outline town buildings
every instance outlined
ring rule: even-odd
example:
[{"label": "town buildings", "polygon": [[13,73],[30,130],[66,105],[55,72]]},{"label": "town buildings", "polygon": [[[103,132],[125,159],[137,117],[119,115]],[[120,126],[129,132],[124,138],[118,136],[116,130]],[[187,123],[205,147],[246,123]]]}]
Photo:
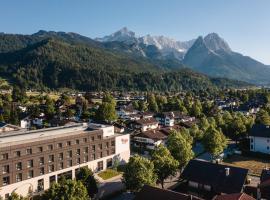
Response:
[{"label": "town buildings", "polygon": [[265,153],[266,154],[270,154],[270,127],[267,125],[259,124],[255,124],[251,129],[249,136],[250,142],[250,151],[257,152]]}]

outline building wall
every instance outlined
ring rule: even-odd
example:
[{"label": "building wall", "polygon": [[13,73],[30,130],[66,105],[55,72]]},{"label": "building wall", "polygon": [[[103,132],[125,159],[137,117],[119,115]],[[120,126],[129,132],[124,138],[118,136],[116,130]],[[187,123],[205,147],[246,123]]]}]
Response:
[{"label": "building wall", "polygon": [[144,125],[142,127],[142,131],[146,131],[151,129],[151,130],[159,128],[158,127],[158,123],[154,123],[156,124],[152,124]]},{"label": "building wall", "polygon": [[7,193],[12,194],[10,193],[15,192],[20,195],[27,196],[29,191],[30,190],[31,190],[36,194],[37,194],[38,182],[38,180],[43,179],[44,181],[44,190],[48,189],[50,187],[49,180],[51,176],[56,176],[56,180],[59,178],[58,175],[67,172],[72,171],[72,177],[74,180],[75,176],[75,170],[80,168],[81,167],[88,166],[92,171],[97,172],[98,164],[98,162],[102,161],[103,163],[103,169],[104,171],[107,167],[107,162],[105,162],[109,159],[119,159],[123,162],[128,162],[129,156],[130,156],[130,152],[129,151],[125,151],[120,153],[105,157],[92,161],[85,163],[60,170],[40,176],[26,180],[16,183],[2,187],[1,188],[0,192],[0,196],[4,198]]},{"label": "building wall", "polygon": [[270,154],[270,138],[258,137],[250,137],[250,150],[256,152],[260,152],[268,154]]},{"label": "building wall", "polygon": [[[49,178],[52,176],[71,171],[73,179],[75,176],[75,170],[86,165],[96,173],[98,170],[98,162],[103,161],[103,169],[106,169],[107,161],[109,158],[113,161],[118,160],[122,163],[128,162],[130,155],[130,138],[129,134],[123,135],[114,134],[114,129],[112,125],[111,127],[104,127],[99,130],[79,132],[79,134],[73,135],[66,134],[62,137],[54,138],[32,142],[32,140],[23,144],[12,145],[4,147],[0,147],[0,196],[5,197],[5,195],[14,191],[22,195],[26,195],[30,189],[35,192],[37,192],[38,180],[44,179],[44,189],[49,189]],[[3,184],[3,177],[10,177],[10,184],[6,185]],[[27,179],[27,173],[32,170],[34,174],[34,178]],[[16,170],[16,163],[22,162],[22,170]],[[18,182],[16,180],[16,174],[20,174],[22,174],[22,181]],[[9,165],[9,172],[4,174],[3,166]],[[28,168],[27,164],[28,160],[33,160],[33,166]],[[3,159],[1,154],[8,154],[8,159]],[[49,156],[54,155],[54,160],[49,163]],[[53,173],[49,171],[49,166],[54,165]],[[44,164],[40,164],[39,160],[42,156],[44,159]],[[31,154],[27,154],[26,150],[30,148],[32,149]],[[40,169],[44,167],[44,174],[40,175]],[[17,151],[21,152],[19,157],[15,156]],[[59,160],[59,154],[63,153],[63,158]],[[72,151],[72,157],[69,157],[69,151]],[[44,147],[42,151],[38,151],[40,147]],[[49,149],[47,148],[52,145],[53,149]],[[72,160],[72,165],[67,164]],[[75,153],[80,149],[79,154]],[[63,167],[58,166],[62,163]],[[61,147],[58,146],[61,142]],[[87,148],[87,153],[85,149],[85,148]]]}]

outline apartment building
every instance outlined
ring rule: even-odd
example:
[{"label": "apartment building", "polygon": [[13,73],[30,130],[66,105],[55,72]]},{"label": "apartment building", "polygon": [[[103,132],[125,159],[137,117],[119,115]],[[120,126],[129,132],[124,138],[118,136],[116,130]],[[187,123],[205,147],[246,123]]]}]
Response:
[{"label": "apartment building", "polygon": [[75,178],[76,171],[82,167],[87,166],[95,172],[100,171],[112,166],[114,161],[117,160],[123,163],[127,162],[130,156],[130,136],[127,134],[123,135],[114,133],[114,127],[110,126],[95,124],[80,123],[80,124],[29,131],[23,130],[21,131],[7,132],[0,133],[0,196],[7,198],[13,191],[24,196],[30,193],[36,194],[48,189],[53,182],[58,180],[62,176],[69,178]]}]

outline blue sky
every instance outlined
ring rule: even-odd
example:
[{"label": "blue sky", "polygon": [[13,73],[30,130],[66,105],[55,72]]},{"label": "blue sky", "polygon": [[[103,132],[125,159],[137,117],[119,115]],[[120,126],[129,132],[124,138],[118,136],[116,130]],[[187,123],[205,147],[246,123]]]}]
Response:
[{"label": "blue sky", "polygon": [[125,26],[134,31],[138,35],[152,34],[153,35],[164,35],[179,40],[188,40],[212,32],[216,32],[227,41],[233,50],[252,57],[266,64],[270,64],[270,0],[1,0],[0,5],[0,32],[30,34],[36,32],[41,29],[59,31],[76,32],[93,38],[103,36],[111,33]]}]

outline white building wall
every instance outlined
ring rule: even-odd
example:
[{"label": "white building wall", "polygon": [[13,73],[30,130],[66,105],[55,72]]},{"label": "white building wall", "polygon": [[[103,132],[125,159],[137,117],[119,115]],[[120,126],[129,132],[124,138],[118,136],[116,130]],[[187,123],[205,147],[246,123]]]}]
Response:
[{"label": "white building wall", "polygon": [[105,171],[106,167],[106,161],[111,158],[114,160],[118,159],[119,161],[120,159],[121,164],[128,162],[130,155],[130,137],[127,133],[126,135],[121,135],[117,137],[116,136],[115,145],[115,149],[116,151],[114,155],[112,155],[81,164],[60,170],[40,176],[26,180],[16,183],[1,187],[0,190],[0,196],[4,198],[7,193],[11,194],[13,191],[19,194],[20,195],[27,196],[30,188],[34,193],[37,192],[38,184],[38,180],[43,179],[44,179],[44,190],[48,189],[49,187],[49,178],[52,176],[56,175],[56,181],[57,179],[57,175],[65,172],[72,171],[72,178],[75,178],[75,170],[81,167],[88,166],[93,172],[97,172],[98,164],[98,162],[103,161],[103,168]]},{"label": "white building wall", "polygon": [[258,137],[250,137],[250,150],[254,152],[259,152],[263,153],[270,154],[270,138]]}]

